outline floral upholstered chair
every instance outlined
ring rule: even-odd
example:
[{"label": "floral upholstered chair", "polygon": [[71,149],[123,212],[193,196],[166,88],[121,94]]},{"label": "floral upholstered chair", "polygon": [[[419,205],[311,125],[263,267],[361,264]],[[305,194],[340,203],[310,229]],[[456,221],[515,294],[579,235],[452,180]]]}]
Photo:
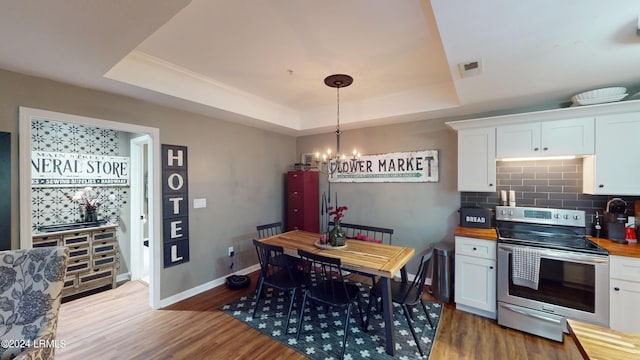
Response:
[{"label": "floral upholstered chair", "polygon": [[1,342],[0,351],[0,359],[53,359],[56,345],[55,338],[59,308],[69,252],[67,247],[43,247],[39,248],[4,251],[0,251],[0,338]]}]

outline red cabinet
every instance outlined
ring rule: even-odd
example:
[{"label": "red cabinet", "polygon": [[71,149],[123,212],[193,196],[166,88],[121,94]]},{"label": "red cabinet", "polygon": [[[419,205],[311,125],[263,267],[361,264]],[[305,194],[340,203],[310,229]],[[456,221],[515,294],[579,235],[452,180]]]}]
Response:
[{"label": "red cabinet", "polygon": [[319,173],[315,171],[288,171],[287,188],[287,230],[293,230],[298,229],[313,232],[319,232]]}]

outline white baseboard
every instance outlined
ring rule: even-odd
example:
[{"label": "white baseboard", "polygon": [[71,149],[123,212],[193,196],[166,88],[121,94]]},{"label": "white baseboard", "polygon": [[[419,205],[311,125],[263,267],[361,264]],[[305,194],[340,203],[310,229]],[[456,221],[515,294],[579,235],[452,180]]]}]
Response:
[{"label": "white baseboard", "polygon": [[246,268],[220,278],[216,279],[195,287],[182,292],[160,300],[160,309],[165,307],[212,289],[220,285],[224,285],[228,276],[235,275],[245,275],[251,273],[260,269],[259,263],[254,265]]},{"label": "white baseboard", "polygon": [[123,281],[127,281],[131,280],[131,273],[129,272],[121,274],[118,274],[116,277],[116,282],[118,283]]}]

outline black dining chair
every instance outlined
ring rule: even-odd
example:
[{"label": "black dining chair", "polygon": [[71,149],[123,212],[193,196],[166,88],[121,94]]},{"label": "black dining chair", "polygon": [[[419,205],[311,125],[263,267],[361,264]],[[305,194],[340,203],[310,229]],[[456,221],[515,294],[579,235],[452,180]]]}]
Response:
[{"label": "black dining chair", "polygon": [[[352,239],[364,240],[366,239],[372,242],[387,244],[392,244],[392,240],[394,229],[365,225],[346,223],[341,222],[340,225],[347,238]],[[336,224],[332,221],[329,222],[329,227],[332,227]]]},{"label": "black dining chair", "polygon": [[284,253],[283,247],[266,244],[254,239],[253,243],[256,248],[260,265],[260,272],[256,296],[256,300],[253,312],[254,319],[262,296],[262,290],[265,285],[287,292],[291,292],[291,297],[285,327],[285,331],[287,331],[294,302],[297,289],[301,286],[304,281],[304,274],[302,271],[290,266]]},{"label": "black dining chair", "polygon": [[[403,282],[391,281],[391,293],[392,301],[400,305],[407,321],[411,332],[421,355],[425,356],[419,343],[419,339],[416,335],[412,322],[413,318],[411,314],[411,309],[419,304],[421,305],[425,314],[428,323],[431,328],[434,328],[422,297],[425,286],[429,265],[432,255],[432,251],[422,257],[416,274],[412,282]],[[382,291],[381,282],[379,281],[370,289],[370,296],[366,319],[365,328],[367,331],[370,319],[371,311],[376,299],[382,297]]]},{"label": "black dining chair", "polygon": [[258,234],[258,238],[260,238],[260,239],[276,235],[282,233],[282,223],[280,222],[273,222],[275,223],[264,224],[256,226],[256,229]]},{"label": "black dining chair", "polygon": [[311,299],[317,309],[318,302],[328,307],[333,307],[346,308],[347,312],[345,320],[344,331],[340,359],[344,358],[346,340],[348,332],[349,320],[353,303],[357,301],[361,324],[364,325],[364,322],[361,303],[361,290],[357,285],[348,282],[344,280],[342,275],[341,260],[338,258],[334,258],[312,253],[299,249],[298,254],[302,260],[306,283],[298,324],[297,337],[299,341],[301,333],[307,299]]}]

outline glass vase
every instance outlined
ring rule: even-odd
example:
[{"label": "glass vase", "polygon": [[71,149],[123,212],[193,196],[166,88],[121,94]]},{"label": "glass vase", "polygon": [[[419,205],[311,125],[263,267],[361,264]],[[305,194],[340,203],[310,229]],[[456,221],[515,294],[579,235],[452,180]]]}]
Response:
[{"label": "glass vase", "polygon": [[336,222],[333,228],[329,233],[330,241],[331,246],[343,246],[345,243],[345,235],[340,225],[340,222]]},{"label": "glass vase", "polygon": [[97,214],[97,209],[86,209],[85,212],[84,217],[84,221],[87,222],[96,222],[98,221]]}]

